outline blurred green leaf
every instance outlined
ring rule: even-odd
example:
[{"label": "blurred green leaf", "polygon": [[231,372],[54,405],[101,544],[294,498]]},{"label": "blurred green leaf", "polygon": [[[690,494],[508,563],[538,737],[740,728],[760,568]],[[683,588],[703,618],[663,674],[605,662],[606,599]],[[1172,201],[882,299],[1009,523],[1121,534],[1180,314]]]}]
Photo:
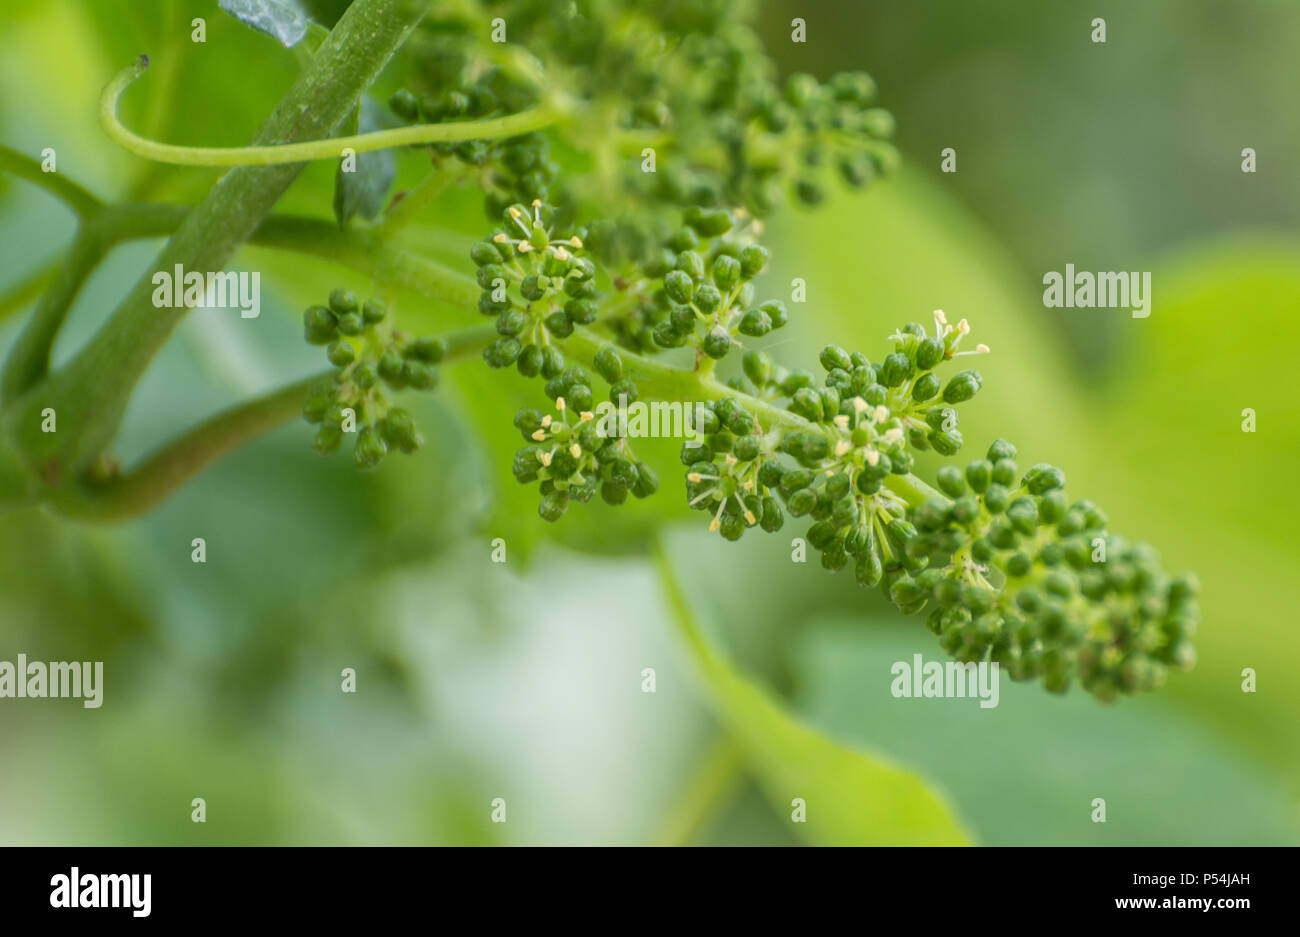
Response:
[{"label": "blurred green leaf", "polygon": [[[1290,768],[1294,784],[1300,784],[1300,748],[1294,728],[1300,719],[1300,633],[1294,626],[1295,572],[1300,560],[1294,525],[1300,513],[1300,493],[1295,484],[1295,459],[1300,450],[1300,403],[1294,391],[1294,372],[1281,358],[1300,343],[1300,242],[1281,237],[1243,236],[1190,246],[1154,266],[1152,314],[1137,326],[1121,371],[1094,411],[1104,443],[1092,455],[1111,518],[1139,518],[1140,523],[1122,527],[1158,545],[1169,567],[1195,569],[1203,583],[1203,624],[1197,639],[1200,659],[1194,672],[1171,680],[1167,691],[1193,705],[1199,714],[1267,760]],[[1242,669],[1258,671],[1258,692],[1242,693]],[[1255,410],[1256,432],[1243,432],[1244,409]]]},{"label": "blurred green leaf", "polygon": [[673,571],[670,558],[662,551],[659,558],[669,608],[700,674],[717,715],[738,744],[776,810],[789,811],[796,797],[806,803],[806,824],[800,824],[798,832],[813,843],[833,845],[966,845],[970,839],[944,798],[918,776],[873,753],[847,748],[791,717],[765,690],[746,679],[707,641]]},{"label": "blurred green leaf", "polygon": [[[795,654],[798,677],[794,705],[817,729],[889,751],[913,764],[950,791],[981,840],[988,845],[1294,845],[1300,842],[1300,826],[1282,780],[1201,721],[1154,695],[1107,706],[1079,692],[1055,698],[1035,684],[1016,684],[1001,675],[997,707],[981,708],[979,700],[895,698],[891,693],[891,666],[920,652],[926,661],[946,659],[920,621],[864,625],[859,618],[812,622]],[[1107,822],[1092,822],[1093,798],[1106,800]]]},{"label": "blurred green leaf", "polygon": [[[377,150],[352,154],[355,161],[352,171],[345,171],[345,160],[341,159],[336,172],[333,206],[334,214],[340,225],[344,225],[355,215],[371,221],[383,210],[387,194],[392,185],[395,174],[394,156],[392,150]],[[363,97],[362,101],[339,132],[341,136],[372,132],[382,129],[375,115],[376,106],[369,97]]]}]

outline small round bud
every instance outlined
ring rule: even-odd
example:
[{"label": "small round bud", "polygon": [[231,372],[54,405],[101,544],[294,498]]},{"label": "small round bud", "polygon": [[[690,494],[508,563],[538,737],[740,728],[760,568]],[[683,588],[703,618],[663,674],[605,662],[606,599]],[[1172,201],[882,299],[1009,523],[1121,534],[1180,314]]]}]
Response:
[{"label": "small round bud", "polygon": [[946,403],[955,404],[971,399],[981,387],[982,379],[979,372],[974,370],[966,370],[959,373],[952,378],[944,389],[943,399]]},{"label": "small round bud", "polygon": [[357,311],[359,306],[357,298],[351,291],[341,288],[336,288],[329,295],[329,306],[336,313],[340,315]]},{"label": "small round bud", "polygon": [[823,368],[829,372],[837,368],[847,372],[853,365],[849,353],[837,345],[830,344],[823,349],[819,356],[819,360]]},{"label": "small round bud", "polygon": [[936,478],[938,487],[951,498],[961,497],[965,491],[965,485],[962,472],[958,467],[951,465],[944,465],[937,471]]},{"label": "small round bud", "polygon": [[1015,446],[1003,439],[998,438],[990,446],[986,457],[991,462],[996,462],[1003,459],[1015,459],[1017,452]]},{"label": "small round bud", "polygon": [[350,343],[339,340],[330,345],[327,351],[328,360],[337,367],[346,367],[355,361],[355,351]]},{"label": "small round bud", "polygon": [[607,347],[599,350],[593,358],[593,364],[598,374],[608,383],[613,384],[619,381],[622,374],[622,359],[613,348]]},{"label": "small round bud", "polygon": [[731,336],[725,329],[716,328],[705,336],[701,344],[701,348],[710,358],[721,359],[729,352],[733,341]]},{"label": "small round bud", "polygon": [[718,289],[725,293],[733,289],[740,280],[741,270],[740,263],[736,258],[723,254],[715,259],[712,270],[712,278]]},{"label": "small round bud", "polygon": [[770,318],[760,309],[751,309],[744,314],[738,326],[738,331],[747,336],[754,337],[760,337],[771,331],[772,325]]},{"label": "small round bud", "polygon": [[788,323],[789,319],[788,312],[784,304],[778,300],[768,300],[761,304],[758,308],[766,314],[771,322],[774,330],[782,327]]},{"label": "small round bud", "polygon": [[942,361],[944,356],[944,348],[943,343],[939,338],[930,337],[923,340],[918,346],[916,352],[916,365],[919,370],[929,371]]},{"label": "small round bud", "polygon": [[503,368],[512,365],[521,353],[522,347],[519,341],[513,337],[501,337],[484,348],[483,355],[485,361],[491,368]]},{"label": "small round bud", "polygon": [[912,397],[915,402],[922,403],[932,399],[938,395],[941,384],[941,380],[938,375],[932,372],[927,372],[919,377],[915,382],[912,389]]},{"label": "small round bud", "polygon": [[743,249],[740,255],[741,273],[745,279],[751,279],[759,275],[766,266],[769,258],[769,252],[763,247],[759,245],[750,245]]},{"label": "small round bud", "polygon": [[364,426],[358,434],[354,454],[357,465],[364,470],[376,468],[388,453],[388,447],[379,431],[373,426]]},{"label": "small round bud", "polygon": [[887,387],[896,387],[902,384],[910,375],[912,371],[912,364],[905,354],[894,352],[886,357],[877,375],[879,382]]},{"label": "small round bud", "polygon": [[334,313],[326,307],[317,305],[308,308],[304,313],[304,331],[306,340],[312,345],[323,345],[333,341],[337,334],[337,322]]},{"label": "small round bud", "polygon": [[413,93],[409,89],[403,88],[393,93],[388,102],[390,109],[397,116],[408,123],[416,120],[419,115],[418,101]]},{"label": "small round bud", "polygon": [[440,337],[422,337],[415,340],[410,347],[412,356],[421,361],[432,363],[440,363],[447,353],[447,343]]},{"label": "small round bud", "polygon": [[357,312],[353,311],[337,315],[337,325],[339,333],[348,336],[357,336],[363,333],[366,327],[362,316]]},{"label": "small round bud", "polygon": [[669,298],[680,304],[689,304],[695,296],[695,282],[689,275],[681,270],[673,270],[664,279],[664,289]]},{"label": "small round bud", "polygon": [[983,493],[988,487],[992,479],[992,465],[986,460],[975,460],[968,464],[966,471],[966,481],[976,493]]}]

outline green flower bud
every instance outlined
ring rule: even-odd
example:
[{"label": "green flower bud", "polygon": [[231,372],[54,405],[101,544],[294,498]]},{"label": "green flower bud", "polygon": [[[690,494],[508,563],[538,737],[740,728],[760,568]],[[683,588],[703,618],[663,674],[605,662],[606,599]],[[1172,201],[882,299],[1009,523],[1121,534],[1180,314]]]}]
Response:
[{"label": "green flower bud", "polygon": [[829,372],[837,368],[847,372],[853,365],[849,353],[837,345],[831,344],[825,347],[820,354],[819,360],[823,368]]},{"label": "green flower bud", "polygon": [[513,364],[521,352],[522,346],[516,338],[510,337],[501,337],[484,348],[483,357],[488,366],[497,369],[507,367]]},{"label": "green flower bud", "polygon": [[543,353],[541,376],[549,380],[554,378],[562,372],[565,366],[564,356],[554,346],[544,346]]},{"label": "green flower bud", "polygon": [[[1037,503],[1031,498],[1022,496],[1016,499],[1007,506],[1006,513],[1007,517],[1017,531],[1025,535],[1032,534],[1036,528],[1039,520]],[[1005,485],[998,485],[1002,487],[1005,491]]]},{"label": "green flower bud", "polygon": [[598,314],[598,307],[591,299],[571,299],[565,303],[564,314],[574,325],[588,325],[596,321]]},{"label": "green flower bud", "polygon": [[444,339],[437,337],[422,337],[415,340],[410,346],[412,356],[422,361],[430,363],[438,363],[443,360],[447,352],[447,345]]},{"label": "green flower bud", "polygon": [[357,336],[363,333],[366,327],[364,321],[359,313],[355,312],[349,312],[337,315],[337,326],[338,330],[342,335],[349,336]]},{"label": "green flower bud", "polygon": [[974,370],[966,370],[960,372],[950,380],[943,393],[943,399],[946,403],[955,404],[971,399],[981,387],[982,379],[979,372]]},{"label": "green flower bud", "polygon": [[314,438],[313,447],[318,454],[325,455],[331,454],[339,449],[344,435],[338,423],[324,423],[319,427]]},{"label": "green flower bud", "polygon": [[1058,468],[1046,463],[1037,463],[1024,476],[1023,483],[1032,494],[1041,495],[1053,489],[1063,488],[1065,483],[1064,473]]},{"label": "green flower bud", "polygon": [[761,503],[760,525],[764,531],[771,533],[781,529],[784,523],[784,515],[775,499],[766,496]]},{"label": "green flower bud", "polygon": [[712,359],[721,359],[729,352],[733,342],[731,335],[723,328],[716,328],[703,338],[700,348]]},{"label": "green flower bud", "polygon": [[679,252],[697,249],[700,242],[699,236],[694,229],[685,225],[674,233],[669,242],[669,247],[674,251]]},{"label": "green flower bud", "polygon": [[910,375],[912,371],[912,362],[903,353],[892,353],[887,356],[878,372],[877,377],[881,384],[891,388],[901,385]]},{"label": "green flower bud", "polygon": [[695,251],[689,250],[678,253],[677,264],[677,269],[685,273],[693,279],[698,280],[704,276],[705,266],[703,257]]},{"label": "green flower bud", "polygon": [[966,525],[972,522],[979,515],[980,506],[977,500],[969,494],[955,499],[952,508],[952,516],[955,522],[962,525]]},{"label": "green flower bud", "polygon": [[671,271],[664,279],[664,289],[670,299],[679,304],[689,304],[695,296],[695,283],[691,276],[679,269]]},{"label": "green flower bud", "polygon": [[610,347],[599,349],[593,359],[593,365],[600,376],[610,384],[614,384],[620,379],[622,372],[622,361],[616,350]]},{"label": "green flower bud", "polygon": [[403,88],[393,93],[389,100],[389,106],[393,113],[407,123],[414,122],[419,116],[418,102],[414,94],[409,89]]},{"label": "green flower bud", "polygon": [[762,388],[772,379],[773,367],[771,360],[766,354],[753,350],[745,351],[742,361],[743,368],[747,377],[758,387]]},{"label": "green flower bud", "polygon": [[327,350],[327,357],[331,363],[340,368],[350,365],[355,359],[355,351],[350,343],[340,340],[331,344]]},{"label": "green flower bud", "polygon": [[806,515],[814,509],[817,503],[817,498],[813,491],[806,487],[792,493],[787,499],[787,507],[791,514],[797,517]]},{"label": "green flower bud", "polygon": [[995,463],[1003,459],[1008,459],[1015,460],[1017,453],[1015,446],[1003,439],[999,438],[991,444],[987,454],[987,457],[990,462]]},{"label": "green flower bud", "polygon": [[912,389],[912,397],[914,401],[921,403],[932,399],[940,392],[941,380],[934,372],[927,372],[919,377],[915,382]]},{"label": "green flower bud", "polygon": [[704,210],[693,206],[684,213],[684,222],[698,232],[701,236],[710,238],[720,236],[730,230],[732,223],[728,213],[722,210]]},{"label": "green flower bud", "polygon": [[988,487],[992,479],[992,465],[986,460],[975,460],[968,464],[966,471],[966,480],[975,493],[983,493]]},{"label": "green flower bud", "polygon": [[628,495],[628,489],[609,481],[601,483],[600,492],[602,499],[607,503],[613,506],[617,506],[626,502]]},{"label": "green flower bud", "polygon": [[568,504],[568,496],[564,491],[554,490],[544,495],[539,504],[538,514],[541,518],[549,522],[556,522],[563,516]]},{"label": "green flower bud", "polygon": [[740,280],[741,270],[739,261],[735,258],[722,253],[714,261],[712,269],[712,278],[719,290],[725,293],[733,289]]},{"label": "green flower bud", "polygon": [[788,407],[790,411],[808,420],[815,422],[822,421],[823,411],[821,398],[817,391],[809,387],[804,387],[795,392]]},{"label": "green flower bud", "polygon": [[395,447],[407,454],[414,452],[424,443],[410,414],[403,409],[394,408],[378,424],[380,431],[388,445]]},{"label": "green flower bud", "polygon": [[346,314],[356,312],[359,304],[357,298],[351,291],[341,288],[337,288],[330,293],[328,302],[331,309],[340,316]]},{"label": "green flower bud", "polygon": [[308,308],[304,313],[304,331],[306,340],[312,345],[323,345],[333,341],[337,334],[337,322],[334,313],[326,307],[317,305]]},{"label": "green flower bud", "polygon": [[520,374],[526,377],[535,377],[540,373],[543,360],[543,353],[541,347],[534,345],[528,345],[523,347],[516,363],[516,367]]},{"label": "green flower bud", "polygon": [[991,482],[984,493],[984,504],[989,511],[996,514],[1002,513],[1007,508],[1010,497],[1010,492],[1005,486]]},{"label": "green flower bud", "polygon": [[504,312],[497,318],[496,329],[500,335],[518,337],[531,322],[530,317],[521,310],[513,309]]},{"label": "green flower bud", "polygon": [[359,431],[354,452],[355,461],[359,468],[366,470],[377,468],[387,454],[388,447],[378,430],[373,426],[365,426]]},{"label": "green flower bud", "polygon": [[958,498],[965,492],[965,486],[962,471],[954,465],[944,465],[938,471],[936,475],[938,487],[951,498]]},{"label": "green flower bud", "polygon": [[364,322],[368,325],[374,325],[384,320],[388,312],[386,304],[378,300],[372,299],[366,301],[362,308],[362,317]]},{"label": "green flower bud", "polygon": [[879,556],[873,552],[869,552],[858,557],[855,567],[855,579],[859,584],[869,587],[874,587],[881,582],[883,575],[883,568]]},{"label": "green flower bud", "polygon": [[942,340],[935,337],[930,337],[923,340],[918,346],[916,352],[916,367],[922,371],[928,371],[932,369],[943,360],[945,351]]},{"label": "green flower bud", "polygon": [[1015,485],[1018,474],[1018,467],[1013,459],[1003,458],[993,464],[993,480],[1009,488]]},{"label": "green flower bud", "polygon": [[470,255],[472,261],[478,267],[499,263],[502,258],[495,245],[489,242],[478,242],[471,248]]},{"label": "green flower bud", "polygon": [[332,397],[327,393],[311,393],[304,402],[303,411],[304,419],[311,424],[320,423],[325,417],[332,403]]},{"label": "green flower bud", "polygon": [[620,398],[626,398],[626,403],[634,403],[638,398],[639,394],[636,384],[630,380],[622,380],[611,385],[609,396],[609,401],[617,406],[620,402]]},{"label": "green flower bud", "polygon": [[560,310],[547,316],[544,320],[544,324],[548,332],[558,338],[565,338],[573,333],[574,327],[572,320]]},{"label": "green flower bud", "polygon": [[434,366],[413,361],[406,361],[403,366],[403,380],[409,386],[417,390],[430,390],[437,386],[439,379],[439,373]]},{"label": "green flower bud", "polygon": [[778,300],[770,300],[763,303],[758,308],[768,316],[774,330],[782,327],[788,323],[789,317],[785,304]]},{"label": "green flower bud", "polygon": [[747,336],[754,337],[760,337],[767,334],[772,328],[772,324],[768,316],[760,309],[750,309],[743,315],[738,327],[738,331]]},{"label": "green flower bud", "polygon": [[696,292],[694,301],[699,310],[706,315],[711,315],[719,308],[722,302],[722,296],[718,289],[711,284],[706,283],[700,286]]},{"label": "green flower bud", "polygon": [[955,455],[960,449],[963,443],[963,436],[959,430],[954,429],[950,431],[933,431],[926,437],[936,451],[945,456]]},{"label": "green flower bud", "polygon": [[769,259],[769,252],[763,247],[759,245],[749,245],[742,250],[740,255],[741,273],[745,279],[752,279],[760,274],[766,266]]},{"label": "green flower bud", "polygon": [[378,379],[378,376],[374,367],[368,362],[362,361],[356,364],[351,376],[354,383],[363,390],[368,390],[374,387]]},{"label": "green flower bud", "polygon": [[637,464],[637,480],[632,489],[632,494],[640,500],[654,494],[658,488],[658,479],[654,471],[644,464]]}]

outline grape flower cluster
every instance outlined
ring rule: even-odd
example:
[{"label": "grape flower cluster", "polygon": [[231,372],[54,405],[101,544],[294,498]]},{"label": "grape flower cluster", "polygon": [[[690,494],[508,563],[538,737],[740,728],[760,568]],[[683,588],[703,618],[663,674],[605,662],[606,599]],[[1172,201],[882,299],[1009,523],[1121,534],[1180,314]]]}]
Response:
[{"label": "grape flower cluster", "polygon": [[361,469],[375,469],[391,450],[414,453],[424,442],[408,410],[393,405],[385,391],[431,390],[439,384],[437,365],[448,351],[444,339],[433,337],[412,339],[390,327],[387,305],[373,298],[360,305],[354,293],[340,288],[330,293],[328,305],[314,305],[304,311],[304,332],[308,343],[327,346],[327,356],[335,372],[312,385],[302,412],[308,423],[319,424],[314,443],[315,450],[325,456],[339,450],[347,434],[355,432],[354,459]]}]

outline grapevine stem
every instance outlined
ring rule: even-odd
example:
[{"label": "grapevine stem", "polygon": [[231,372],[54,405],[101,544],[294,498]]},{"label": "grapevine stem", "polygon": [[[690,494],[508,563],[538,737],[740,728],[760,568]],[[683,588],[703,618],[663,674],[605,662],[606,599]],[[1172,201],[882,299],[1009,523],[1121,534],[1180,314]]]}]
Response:
[{"label": "grapevine stem", "polygon": [[[141,514],[159,503],[197,473],[247,441],[301,414],[304,402],[313,384],[333,378],[334,371],[326,371],[234,406],[197,425],[152,454],[130,472],[62,489],[52,503],[65,516],[84,520],[113,521]],[[474,354],[496,337],[495,328],[488,323],[444,335],[448,350],[445,362],[452,362]]]},{"label": "grapevine stem", "polygon": [[41,187],[64,202],[79,216],[83,218],[102,208],[104,203],[86,189],[57,171],[45,172],[41,163],[4,145],[0,145],[0,170],[8,171]]}]

